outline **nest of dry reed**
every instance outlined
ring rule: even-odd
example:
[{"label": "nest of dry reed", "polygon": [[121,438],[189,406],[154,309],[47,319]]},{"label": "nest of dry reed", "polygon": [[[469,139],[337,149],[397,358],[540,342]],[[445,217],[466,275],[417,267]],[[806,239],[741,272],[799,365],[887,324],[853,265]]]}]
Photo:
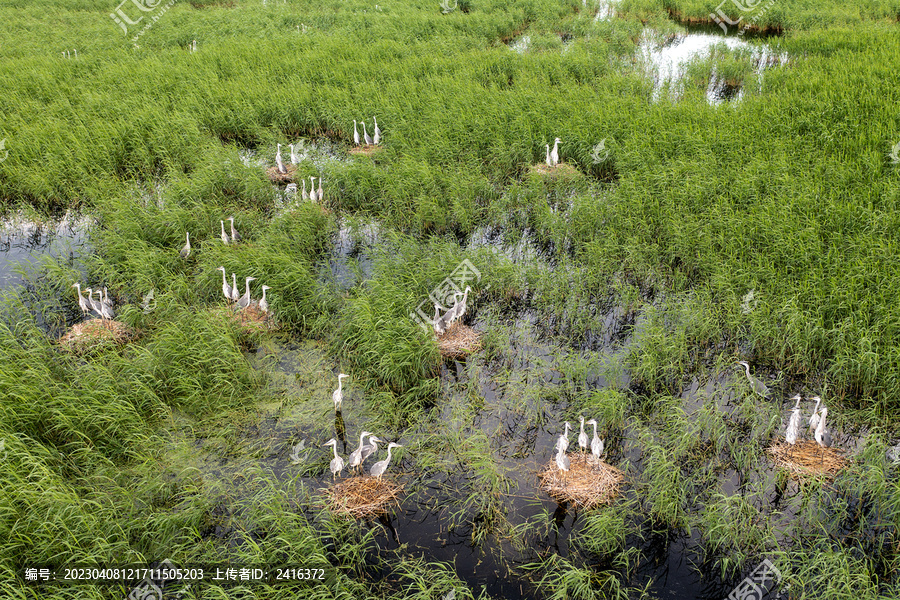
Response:
[{"label": "nest of dry reed", "polygon": [[267,176],[272,183],[285,184],[293,182],[293,178],[297,168],[292,165],[284,165],[288,172],[285,174],[279,173],[277,167],[269,167],[266,171]]},{"label": "nest of dry reed", "polygon": [[353,147],[349,150],[349,154],[354,155],[371,156],[381,151],[382,147],[377,145],[371,144],[364,144],[364,145]]},{"label": "nest of dry reed", "polygon": [[331,501],[330,508],[333,513],[352,518],[363,518],[385,513],[389,505],[397,501],[402,491],[402,487],[391,481],[368,476],[348,478],[333,486],[326,491]]},{"label": "nest of dry reed", "polygon": [[103,346],[118,346],[126,343],[136,337],[136,332],[123,322],[112,320],[92,319],[75,324],[59,340],[60,345],[65,349],[79,354]]},{"label": "nest of dry reed", "polygon": [[847,461],[840,450],[832,448],[822,448],[816,442],[805,440],[792,446],[785,441],[775,443],[766,450],[772,456],[776,466],[788,470],[792,477],[825,475],[830,477],[847,466]]},{"label": "nest of dry reed", "polygon": [[590,508],[603,504],[609,504],[619,494],[619,485],[624,479],[623,473],[601,459],[599,460],[588,454],[573,453],[568,455],[570,462],[569,472],[560,471],[554,458],[539,475],[541,489],[546,492],[557,502],[568,502],[584,508]]},{"label": "nest of dry reed", "polygon": [[456,322],[447,329],[443,335],[437,335],[437,339],[440,352],[443,358],[462,358],[481,349],[480,337],[480,333],[469,327],[464,325],[460,322]]},{"label": "nest of dry reed", "polygon": [[576,175],[580,173],[575,167],[565,163],[559,163],[554,166],[548,166],[544,163],[538,163],[531,166],[531,171],[545,176],[556,177]]},{"label": "nest of dry reed", "polygon": [[243,333],[247,333],[266,332],[278,329],[278,325],[277,321],[271,313],[266,313],[260,310],[257,304],[253,304],[242,310],[237,310],[232,306],[216,308],[211,311],[225,320],[230,320],[239,325]]}]

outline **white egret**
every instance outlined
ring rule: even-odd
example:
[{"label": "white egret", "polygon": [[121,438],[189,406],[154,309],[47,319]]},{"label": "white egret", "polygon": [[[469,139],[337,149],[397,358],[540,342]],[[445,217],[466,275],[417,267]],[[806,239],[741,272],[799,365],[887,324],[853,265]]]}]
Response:
[{"label": "white egret", "polygon": [[562,140],[559,138],[555,138],[555,142],[552,150],[550,154],[551,161],[553,166],[558,165],[559,161],[558,143]]},{"label": "white egret", "polygon": [[186,232],[186,242],[185,246],[181,249],[180,254],[181,258],[185,259],[190,255],[191,247],[189,237],[189,232]]},{"label": "white egret", "polygon": [[307,201],[309,200],[309,195],[306,190],[305,183],[305,179],[302,179],[302,190],[301,194],[302,200]]},{"label": "white egret", "polygon": [[545,144],[546,155],[545,158],[545,163],[548,167],[552,167],[553,165],[552,160],[550,154],[550,149],[549,144]]},{"label": "white egret", "polygon": [[593,437],[591,441],[591,451],[594,457],[599,460],[604,450],[604,441],[597,436],[597,421],[593,419],[586,422],[589,425],[593,425]]},{"label": "white egret", "polygon": [[266,299],[266,290],[271,289],[269,286],[263,285],[262,288],[262,297],[259,302],[258,306],[260,310],[264,313],[268,314],[269,305]]},{"label": "white egret", "polygon": [[365,462],[369,457],[375,454],[378,450],[378,443],[385,441],[373,435],[370,435],[369,439],[367,444],[362,447],[361,454],[361,464]]},{"label": "white egret", "polygon": [[332,396],[334,407],[335,412],[339,412],[341,408],[343,394],[342,393],[342,378],[350,376],[346,374],[340,373],[338,376],[339,385],[337,389],[333,392]]},{"label": "white egret", "polygon": [[588,445],[588,439],[587,435],[584,430],[584,426],[585,420],[584,416],[580,416],[580,431],[578,437],[578,444],[580,449],[583,453],[587,451]]},{"label": "white egret", "polygon": [[368,134],[366,129],[366,125],[363,121],[362,123],[364,131],[364,139],[367,145],[372,145],[373,141],[372,137]]},{"label": "white egret", "polygon": [[815,407],[812,414],[809,419],[809,428],[814,431],[817,427],[820,420],[820,416],[818,413],[821,400],[820,396],[814,396],[809,400],[815,400]]},{"label": "white egret", "polygon": [[362,464],[362,452],[365,445],[364,438],[373,434],[367,431],[362,431],[360,435],[360,443],[358,448],[349,455],[348,460],[348,468],[360,468]]},{"label": "white egret", "polygon": [[437,335],[441,335],[445,333],[446,329],[446,326],[440,314],[440,305],[437,303],[435,303],[435,315],[433,320],[433,324],[434,330]]},{"label": "white egret", "polygon": [[568,436],[568,432],[571,426],[569,422],[565,421],[564,433],[560,435],[557,441],[556,448],[558,449],[562,448],[563,453],[568,449],[569,443]]},{"label": "white egret", "polygon": [[82,295],[81,289],[79,283],[75,283],[72,287],[76,288],[77,290],[79,306],[84,314],[90,313],[91,308],[89,303]]},{"label": "white egret", "polygon": [[373,142],[375,145],[379,144],[382,136],[381,131],[377,124],[377,120],[373,115],[374,127],[374,131]]},{"label": "white egret", "polygon": [[111,310],[114,306],[114,303],[110,300],[107,287],[105,285],[103,291],[103,295],[101,300],[102,304],[107,305]]},{"label": "white egret", "polygon": [[334,453],[334,458],[330,462],[330,470],[332,473],[334,478],[344,469],[344,459],[338,455],[336,447],[337,447],[337,440],[333,438],[326,442],[323,446],[331,445]]},{"label": "white egret", "polygon": [[229,242],[229,238],[225,230],[224,225],[224,221],[220,219],[221,232],[221,236],[220,236],[223,242],[226,246]]},{"label": "white egret", "polygon": [[750,384],[752,391],[765,398],[768,398],[770,393],[769,389],[761,381],[750,374],[749,365],[746,361],[739,361],[738,364],[743,365],[746,371],[746,375]]},{"label": "white egret", "polygon": [[322,203],[324,198],[322,182],[323,178],[319,177],[319,181],[317,194],[317,198],[318,202]]},{"label": "white egret", "polygon": [[792,446],[796,444],[798,438],[801,418],[799,403],[800,400],[799,395],[791,399],[797,399],[797,404],[791,409],[792,413],[787,426],[785,434],[785,438],[788,444]]},{"label": "white egret", "polygon": [[231,300],[236,303],[240,298],[240,294],[236,279],[236,275],[233,271],[232,276],[232,285]]},{"label": "white egret", "polygon": [[355,120],[353,121],[354,125],[354,131],[353,135],[354,143],[357,146],[361,145],[360,144],[360,137],[357,128],[357,121]]},{"label": "white egret", "polygon": [[387,459],[375,463],[370,470],[370,475],[380,479],[381,477],[387,469],[391,459],[391,452],[392,448],[399,448],[403,446],[392,442],[387,446],[388,454]]},{"label": "white egret", "polygon": [[453,318],[454,320],[461,319],[464,315],[466,310],[466,306],[468,294],[471,290],[471,289],[468,285],[464,292],[462,300],[458,304],[455,308],[455,312]]},{"label": "white egret", "polygon": [[453,306],[449,309],[442,318],[445,326],[445,328],[450,326],[456,319],[457,313],[460,307],[460,304],[457,297],[462,294],[459,292],[454,292],[453,296],[454,302]]},{"label": "white egret", "polygon": [[256,279],[255,277],[245,277],[245,293],[238,299],[237,304],[239,309],[246,309],[250,305],[251,301],[251,297],[249,285],[249,282]]},{"label": "white egret", "polygon": [[826,430],[826,419],[828,411],[827,407],[823,406],[821,409],[820,418],[815,433],[815,440],[823,449],[822,460],[824,460],[824,449],[832,447],[832,439],[830,431]]},{"label": "white egret", "polygon": [[89,303],[92,310],[102,317],[102,313],[100,304],[96,302],[93,298],[93,292],[92,288],[86,288],[87,295],[87,299]]},{"label": "white egret", "polygon": [[222,265],[216,268],[222,271],[223,279],[222,289],[223,293],[227,300],[232,301],[232,288],[228,283],[226,277],[226,270]]},{"label": "white egret", "polygon": [[289,144],[290,150],[290,157],[291,164],[296,165],[297,165],[299,161],[293,144]]},{"label": "white egret", "polygon": [[309,194],[309,197],[310,201],[315,202],[317,201],[317,194],[315,186],[315,177],[310,177],[311,182],[311,186]]},{"label": "white egret", "polygon": [[231,241],[234,243],[241,241],[242,237],[236,230],[234,225],[234,221],[235,217],[231,216],[227,219],[231,221]]},{"label": "white egret", "polygon": [[280,151],[281,143],[277,144],[276,160],[277,172],[281,174],[286,174],[287,170],[282,160]]},{"label": "white egret", "polygon": [[556,463],[559,470],[560,471],[567,474],[563,476],[566,477],[569,470],[570,466],[570,461],[569,457],[565,455],[565,450],[560,447],[555,458]]},{"label": "white egret", "polygon": [[100,301],[98,306],[102,318],[107,320],[111,320],[115,318],[115,313],[111,307],[103,303],[102,298],[102,290],[97,290],[96,292],[100,298]]}]

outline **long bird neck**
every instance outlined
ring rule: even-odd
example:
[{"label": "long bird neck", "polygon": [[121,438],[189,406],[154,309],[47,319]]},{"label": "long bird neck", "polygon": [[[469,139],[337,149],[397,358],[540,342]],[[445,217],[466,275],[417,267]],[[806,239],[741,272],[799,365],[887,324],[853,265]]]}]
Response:
[{"label": "long bird neck", "polygon": [[567,437],[568,435],[569,430],[570,426],[569,423],[566,423],[565,425],[564,432],[564,436]]},{"label": "long bird neck", "polygon": [[334,455],[335,459],[339,458],[339,457],[336,450],[336,442],[335,444],[331,444],[333,449]]},{"label": "long bird neck", "polygon": [[265,300],[266,298],[266,293],[267,289],[264,288],[262,291],[262,300]]},{"label": "long bird neck", "polygon": [[582,417],[580,424],[580,434],[583,434],[584,432],[584,420]]},{"label": "long bird neck", "polygon": [[593,424],[593,436],[596,437],[597,437],[597,424],[595,421]]},{"label": "long bird neck", "polygon": [[227,285],[227,280],[226,275],[224,270],[222,270],[223,280],[223,285]]},{"label": "long bird neck", "polygon": [[250,291],[249,290],[249,279],[246,279],[245,282],[245,294],[248,295],[249,295]]}]

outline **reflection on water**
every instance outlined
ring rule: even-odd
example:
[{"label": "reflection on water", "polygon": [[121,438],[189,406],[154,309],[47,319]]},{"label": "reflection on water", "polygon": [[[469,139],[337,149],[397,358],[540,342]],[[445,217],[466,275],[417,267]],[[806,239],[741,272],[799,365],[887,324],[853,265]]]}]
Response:
[{"label": "reflection on water", "polygon": [[[683,80],[692,61],[708,59],[719,59],[729,55],[749,60],[761,90],[763,70],[786,63],[788,59],[786,53],[777,54],[766,44],[751,44],[743,39],[705,33],[676,34],[661,40],[659,34],[648,28],[643,31],[638,53],[654,80],[653,101],[659,100],[666,89],[672,98],[677,99],[683,91]],[[730,81],[719,73],[714,64],[707,91],[707,99],[712,104],[718,104],[724,101],[742,98],[744,88],[740,82]]]},{"label": "reflection on water", "polygon": [[61,260],[72,262],[87,251],[86,235],[88,220],[83,217],[77,217],[68,211],[62,218],[36,221],[22,213],[12,213],[0,221],[0,290],[7,290],[24,283],[27,275],[33,273],[44,255]]}]

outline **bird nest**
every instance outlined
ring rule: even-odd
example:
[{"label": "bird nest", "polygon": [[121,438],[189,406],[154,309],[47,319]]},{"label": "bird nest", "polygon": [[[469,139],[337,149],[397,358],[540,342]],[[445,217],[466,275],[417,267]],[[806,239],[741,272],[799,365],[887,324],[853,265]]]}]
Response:
[{"label": "bird nest", "polygon": [[271,167],[266,170],[266,174],[271,182],[281,184],[285,184],[293,182],[293,177],[297,170],[296,166],[290,165],[285,165],[287,172],[286,174],[279,173],[277,167]]},{"label": "bird nest", "polygon": [[273,315],[265,313],[258,308],[258,305],[252,305],[242,310],[237,310],[232,306],[213,309],[213,313],[218,315],[227,320],[230,320],[240,326],[242,332],[247,334],[261,332],[266,332],[278,329],[278,325]]},{"label": "bird nest", "polygon": [[390,504],[397,501],[402,491],[402,487],[395,483],[384,479],[368,476],[349,478],[329,488],[326,492],[330,499],[330,508],[333,513],[351,518],[363,518],[385,513]]},{"label": "bird nest", "polygon": [[382,149],[381,145],[368,144],[364,144],[364,145],[353,147],[349,150],[349,154],[354,155],[371,156],[381,151]]},{"label": "bird nest", "polygon": [[443,358],[462,358],[481,349],[480,337],[480,333],[469,327],[457,322],[452,325],[441,335],[437,335],[437,339],[440,352]]},{"label": "bird nest", "polygon": [[59,341],[60,345],[65,349],[78,354],[101,347],[109,347],[122,345],[136,337],[136,332],[123,322],[112,320],[92,319],[75,324]]},{"label": "bird nest", "polygon": [[847,466],[847,461],[840,450],[832,448],[822,448],[814,441],[801,441],[792,446],[784,440],[769,447],[766,452],[772,456],[776,466],[788,470],[792,477],[825,475],[832,476]]},{"label": "bird nest", "polygon": [[618,496],[620,483],[625,479],[622,472],[601,459],[599,460],[588,454],[569,454],[570,467],[568,472],[560,471],[555,460],[551,460],[547,467],[539,474],[540,488],[558,502],[568,502],[584,508],[591,508],[603,504],[609,504]]},{"label": "bird nest", "polygon": [[561,177],[574,176],[581,173],[574,167],[565,163],[559,163],[554,166],[548,166],[544,163],[538,163],[531,166],[531,171],[541,175],[553,177]]}]

